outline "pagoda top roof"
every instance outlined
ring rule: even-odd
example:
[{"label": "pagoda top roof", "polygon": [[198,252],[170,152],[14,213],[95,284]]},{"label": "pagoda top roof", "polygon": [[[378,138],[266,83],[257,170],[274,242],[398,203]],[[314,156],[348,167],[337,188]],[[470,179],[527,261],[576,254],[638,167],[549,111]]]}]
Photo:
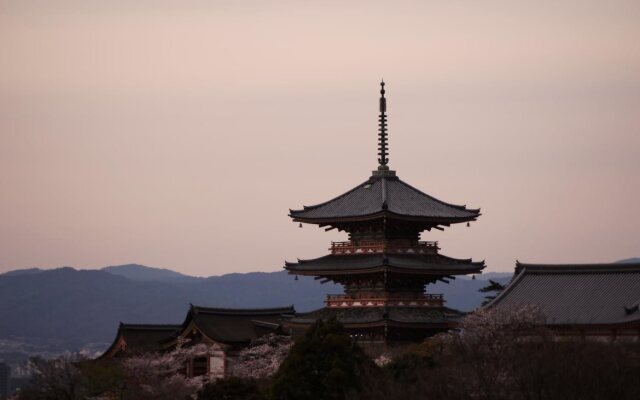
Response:
[{"label": "pagoda top roof", "polygon": [[468,209],[463,205],[456,205],[444,202],[419,190],[399,179],[393,171],[377,171],[366,181],[336,198],[323,203],[312,206],[306,206],[300,210],[290,210],[290,215],[296,222],[321,223],[340,221],[352,221],[374,219],[384,216],[444,224],[457,223],[476,220],[480,215],[480,209]]},{"label": "pagoda top roof", "polygon": [[475,273],[480,273],[485,267],[484,261],[475,262],[470,259],[457,259],[438,254],[426,254],[422,255],[408,254],[380,253],[376,254],[338,255],[331,255],[309,260],[299,260],[295,263],[285,262],[285,267],[290,273],[304,275],[335,275],[373,273],[387,271],[418,275],[459,275]]},{"label": "pagoda top roof", "polygon": [[527,264],[517,262],[514,278],[509,284],[487,307],[515,307],[525,305],[538,305],[550,325],[601,324],[640,323],[640,263],[586,264]]},{"label": "pagoda top roof", "polygon": [[296,222],[315,223],[321,225],[332,225],[347,222],[367,221],[385,217],[393,219],[407,220],[421,223],[423,229],[430,229],[439,225],[447,226],[453,223],[457,223],[473,221],[480,216],[480,209],[467,209],[466,206],[447,203],[429,195],[404,182],[397,177],[395,172],[389,169],[389,156],[387,122],[387,100],[385,96],[385,85],[384,80],[381,85],[379,104],[378,161],[378,167],[369,179],[343,194],[329,201],[312,206],[305,206],[300,210],[290,210],[289,214]]}]

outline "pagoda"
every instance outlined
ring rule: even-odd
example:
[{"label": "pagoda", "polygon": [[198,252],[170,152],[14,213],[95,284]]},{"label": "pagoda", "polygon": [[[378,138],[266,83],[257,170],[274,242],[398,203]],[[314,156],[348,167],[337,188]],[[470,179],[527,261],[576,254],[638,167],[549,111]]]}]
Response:
[{"label": "pagoda", "polygon": [[328,230],[336,229],[348,233],[348,241],[330,243],[329,254],[319,258],[285,263],[285,268],[290,274],[312,276],[324,283],[330,281],[343,285],[345,293],[327,295],[325,307],[308,313],[299,313],[284,321],[284,326],[294,337],[301,334],[318,319],[337,318],[353,338],[362,344],[389,344],[420,341],[439,332],[453,328],[463,313],[445,306],[443,295],[426,292],[424,286],[439,281],[448,281],[456,276],[479,273],[485,268],[484,261],[475,262],[470,259],[456,259],[441,254],[438,242],[421,240],[422,231],[441,230],[454,224],[474,222],[480,215],[480,210],[443,202],[415,188],[401,180],[394,171],[389,169],[389,161],[385,87],[384,80],[381,84],[379,106],[378,167],[367,180],[332,200],[298,210],[290,210],[289,216],[297,223],[315,224]]}]

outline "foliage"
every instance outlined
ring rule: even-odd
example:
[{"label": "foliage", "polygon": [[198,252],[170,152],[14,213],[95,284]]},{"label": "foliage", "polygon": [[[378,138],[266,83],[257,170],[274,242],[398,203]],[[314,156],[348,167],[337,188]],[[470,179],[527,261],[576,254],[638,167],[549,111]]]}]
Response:
[{"label": "foliage", "polygon": [[199,344],[192,346],[178,345],[174,350],[164,353],[147,353],[124,359],[122,364],[127,377],[127,397],[138,400],[171,400],[188,398],[201,389],[204,383],[204,377],[187,378],[182,372],[187,361],[193,358],[212,355],[213,348],[204,344]]},{"label": "foliage", "polygon": [[496,296],[506,288],[506,286],[496,281],[490,279],[488,285],[483,287],[479,289],[479,292],[484,293],[493,293],[493,294],[485,296],[485,300],[481,304],[483,307],[496,298]]},{"label": "foliage", "polygon": [[640,385],[636,384],[640,371],[640,347],[638,343],[614,343],[573,338],[565,339],[554,335],[543,327],[543,315],[538,308],[528,306],[510,309],[483,309],[469,315],[463,320],[459,331],[435,336],[419,346],[411,348],[407,354],[395,358],[383,368],[384,375],[368,375],[363,386],[366,390],[351,399],[379,400],[393,398],[407,398],[419,400],[453,400],[462,399],[495,400],[613,399],[640,399]]},{"label": "foliage", "polygon": [[84,384],[85,380],[81,372],[76,363],[80,361],[76,356],[66,356],[51,360],[36,357],[30,359],[29,364],[32,374],[29,388],[20,393],[19,400],[69,400],[84,399],[86,394]]},{"label": "foliage", "polygon": [[20,393],[20,400],[42,400],[111,399],[128,400],[197,399],[263,400],[269,396],[274,400],[325,399],[379,400],[388,399],[443,400],[542,400],[567,399],[593,400],[611,398],[623,400],[640,398],[640,386],[636,383],[640,372],[640,346],[639,342],[597,341],[557,336],[544,327],[544,317],[540,309],[529,306],[510,309],[485,308],[466,316],[461,322],[457,331],[437,335],[420,344],[392,350],[377,360],[378,366],[347,336],[338,321],[316,322],[293,347],[289,338],[267,336],[255,341],[247,348],[240,351],[232,372],[244,376],[219,380],[208,384],[201,378],[190,379],[179,373],[187,359],[209,354],[216,349],[202,345],[181,347],[163,354],[144,354],[120,360],[83,361],[70,357],[53,360],[31,359],[33,373],[31,388]]},{"label": "foliage", "polygon": [[232,378],[220,379],[215,381],[204,386],[202,390],[198,394],[197,400],[264,400],[265,397],[260,390],[255,380],[246,378],[230,377]]},{"label": "foliage", "polygon": [[357,392],[360,388],[360,381],[367,364],[371,362],[365,355],[361,348],[354,343],[344,332],[342,325],[334,319],[324,322],[319,320],[306,332],[304,337],[295,343],[287,357],[275,376],[272,389],[272,397],[279,400],[334,399],[342,399],[350,392]]},{"label": "foliage", "polygon": [[123,398],[125,393],[126,385],[126,373],[119,360],[112,360],[88,361],[77,364],[84,379],[83,383],[85,391],[88,397],[93,398],[97,397],[105,393],[110,393],[117,398]]}]

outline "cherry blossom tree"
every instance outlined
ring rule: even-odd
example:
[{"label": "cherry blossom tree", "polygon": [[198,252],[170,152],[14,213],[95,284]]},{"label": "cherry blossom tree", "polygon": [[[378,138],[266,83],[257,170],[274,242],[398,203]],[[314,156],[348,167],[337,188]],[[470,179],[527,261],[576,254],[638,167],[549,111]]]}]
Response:
[{"label": "cherry blossom tree", "polygon": [[280,335],[270,334],[258,338],[252,341],[248,347],[240,351],[236,360],[233,375],[237,377],[243,378],[262,379],[274,375],[288,354],[292,346],[293,342],[290,337]]},{"label": "cherry blossom tree", "polygon": [[184,372],[187,363],[193,358],[210,356],[217,349],[210,345],[200,344],[190,346],[180,342],[174,350],[162,353],[146,353],[124,359],[122,365],[128,378],[128,387],[132,397],[143,400],[147,399],[162,400],[185,399],[194,397],[197,391],[201,389],[208,377],[204,376],[189,378]]}]

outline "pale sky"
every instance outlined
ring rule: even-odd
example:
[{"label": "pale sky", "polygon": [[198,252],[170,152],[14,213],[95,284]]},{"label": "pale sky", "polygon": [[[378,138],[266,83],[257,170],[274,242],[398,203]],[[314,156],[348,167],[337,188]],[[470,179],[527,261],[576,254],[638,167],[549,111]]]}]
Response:
[{"label": "pale sky", "polygon": [[488,271],[513,271],[515,260],[544,263],[607,262],[640,255],[640,59],[640,1],[361,1],[286,2],[184,1],[0,1],[0,272],[19,268],[68,266],[91,268],[135,262],[201,276],[237,272],[281,270],[284,260],[324,256],[331,240],[344,240],[347,234],[306,226],[301,230],[287,216],[288,210],[329,200],[367,179],[376,165],[377,103],[380,77],[387,82],[391,166],[404,181],[444,201],[482,208],[482,216],[468,228],[460,224],[444,232],[422,234],[424,240],[439,240],[443,255],[487,261]]}]

